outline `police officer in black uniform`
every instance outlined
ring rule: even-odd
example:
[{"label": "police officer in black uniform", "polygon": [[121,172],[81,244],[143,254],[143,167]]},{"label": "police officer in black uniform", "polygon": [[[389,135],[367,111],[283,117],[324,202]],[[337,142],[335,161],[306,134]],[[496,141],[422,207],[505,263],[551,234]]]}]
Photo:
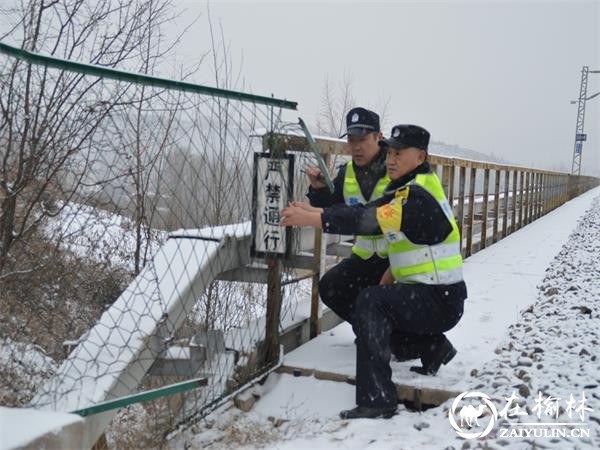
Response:
[{"label": "police officer in black uniform", "polygon": [[[306,171],[310,184],[308,195],[311,206],[324,208],[339,205],[364,204],[380,198],[390,180],[386,173],[386,148],[378,145],[383,136],[381,132],[379,115],[374,112],[361,107],[350,109],[346,117],[347,132],[340,138],[346,137],[352,157],[351,161],[340,166],[334,181],[334,192],[330,193],[324,182],[319,168],[310,168]],[[319,282],[319,291],[322,301],[339,316],[346,321],[353,324],[354,304],[359,292],[367,287],[379,284],[389,265],[385,249],[386,245],[382,236],[377,239],[358,237],[351,256],[343,260],[324,275]],[[420,348],[410,345],[411,339],[400,333],[393,333],[391,337],[392,351],[396,360],[401,361],[418,358],[420,354]],[[360,192],[351,192],[353,187]]]}]

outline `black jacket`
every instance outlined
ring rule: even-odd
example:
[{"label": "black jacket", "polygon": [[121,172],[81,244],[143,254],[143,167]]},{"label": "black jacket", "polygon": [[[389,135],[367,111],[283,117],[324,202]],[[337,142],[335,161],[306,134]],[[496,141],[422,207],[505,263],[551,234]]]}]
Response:
[{"label": "black jacket", "polygon": [[[387,153],[384,149],[380,149],[379,153],[371,163],[363,167],[354,166],[356,177],[364,198],[368,200],[371,196],[378,182],[386,173],[386,169],[385,162]],[[345,202],[343,194],[343,190],[346,168],[346,164],[343,164],[338,167],[338,172],[333,181],[334,187],[334,191],[332,194],[327,187],[319,189],[309,188],[307,195],[312,206],[325,208]]]},{"label": "black jacket", "polygon": [[[357,235],[381,235],[382,231],[376,219],[376,208],[387,204],[394,198],[396,190],[415,178],[417,174],[430,172],[430,165],[426,162],[397,181],[392,181],[386,189],[384,196],[365,205],[339,206],[324,209],[322,216],[322,227],[325,232],[334,234]],[[432,245],[443,242],[453,229],[438,202],[423,188],[417,185],[411,185],[407,200],[402,209],[401,231],[415,244]]]}]

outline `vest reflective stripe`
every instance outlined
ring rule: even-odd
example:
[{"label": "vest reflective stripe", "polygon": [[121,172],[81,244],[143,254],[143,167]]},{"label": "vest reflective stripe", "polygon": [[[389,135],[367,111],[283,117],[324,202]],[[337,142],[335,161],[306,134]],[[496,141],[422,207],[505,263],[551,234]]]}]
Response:
[{"label": "vest reflective stripe", "polygon": [[386,234],[391,270],[396,281],[404,283],[443,284],[452,284],[463,280],[462,265],[462,259],[460,251],[460,236],[456,222],[437,175],[431,173],[419,175],[408,184],[417,184],[421,186],[438,201],[450,223],[452,227],[452,231],[442,243],[433,245],[422,245],[411,242],[403,232],[391,233]]},{"label": "vest reflective stripe", "polygon": [[[383,235],[377,235],[375,236],[356,236],[355,243],[352,248],[352,252],[363,259],[368,259],[376,253],[380,257],[384,258],[388,256],[387,243]],[[368,203],[365,199],[362,193],[354,170],[352,160],[346,166],[343,192],[345,203],[351,206],[357,204],[364,204]],[[391,181],[387,174],[384,177],[380,178],[371,195],[369,201],[372,201],[382,196],[387,186]]]},{"label": "vest reflective stripe", "polygon": [[449,271],[444,271],[438,272],[437,276],[432,275],[427,273],[417,274],[412,274],[409,281],[405,281],[402,283],[409,284],[413,284],[417,283],[428,284],[432,285],[439,284],[443,285],[446,284],[453,284],[458,282],[463,281],[462,268]]},{"label": "vest reflective stripe", "polygon": [[460,252],[458,242],[449,242],[447,243],[443,243],[433,246],[415,246],[415,249],[404,251],[399,251],[397,246],[390,244],[388,248],[390,253],[389,258],[399,261],[399,257],[408,266],[421,264],[423,261],[440,260],[455,256],[457,252],[457,247]]},{"label": "vest reflective stripe", "polygon": [[[428,284],[452,284],[463,280],[462,267],[462,257],[460,255],[455,255],[445,258],[413,259],[410,261],[396,254],[391,253],[390,248],[390,265],[395,279],[402,282],[418,282]],[[399,269],[399,264],[406,264]]]}]

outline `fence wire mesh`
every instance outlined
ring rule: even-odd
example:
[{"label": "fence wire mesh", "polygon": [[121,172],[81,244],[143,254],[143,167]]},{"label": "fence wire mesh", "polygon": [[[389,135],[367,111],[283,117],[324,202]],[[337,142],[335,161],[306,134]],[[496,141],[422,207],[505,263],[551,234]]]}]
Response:
[{"label": "fence wire mesh", "polygon": [[[172,427],[198,414],[266,370],[268,364],[261,355],[261,343],[265,336],[266,285],[216,279],[222,273],[249,263],[250,221],[252,214],[253,153],[264,151],[262,137],[268,132],[295,133],[300,129],[282,121],[282,108],[243,99],[196,93],[94,76],[0,55],[0,201],[2,205],[0,228],[0,399],[2,405],[73,411],[126,395],[196,378],[206,379],[205,387],[120,409],[105,435],[116,447],[155,446]],[[293,284],[299,277],[293,268],[284,268],[281,330],[297,316],[300,300],[310,299],[310,278]],[[298,154],[295,178],[300,180],[302,166],[315,165],[310,154]],[[295,199],[304,196],[306,185],[296,184]]]}]

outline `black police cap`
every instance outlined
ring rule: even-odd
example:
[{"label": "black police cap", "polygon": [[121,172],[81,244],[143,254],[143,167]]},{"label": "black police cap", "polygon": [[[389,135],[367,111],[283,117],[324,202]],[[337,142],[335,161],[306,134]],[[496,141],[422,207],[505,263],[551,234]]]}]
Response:
[{"label": "black police cap", "polygon": [[397,125],[392,128],[390,137],[379,141],[379,145],[383,147],[390,147],[401,150],[402,149],[413,147],[427,151],[430,138],[430,133],[425,129],[416,125]]},{"label": "black police cap", "polygon": [[380,120],[379,115],[374,112],[361,107],[356,107],[349,111],[346,117],[347,132],[339,137],[342,138],[347,135],[354,136],[363,136],[369,133],[376,132],[380,132]]}]

